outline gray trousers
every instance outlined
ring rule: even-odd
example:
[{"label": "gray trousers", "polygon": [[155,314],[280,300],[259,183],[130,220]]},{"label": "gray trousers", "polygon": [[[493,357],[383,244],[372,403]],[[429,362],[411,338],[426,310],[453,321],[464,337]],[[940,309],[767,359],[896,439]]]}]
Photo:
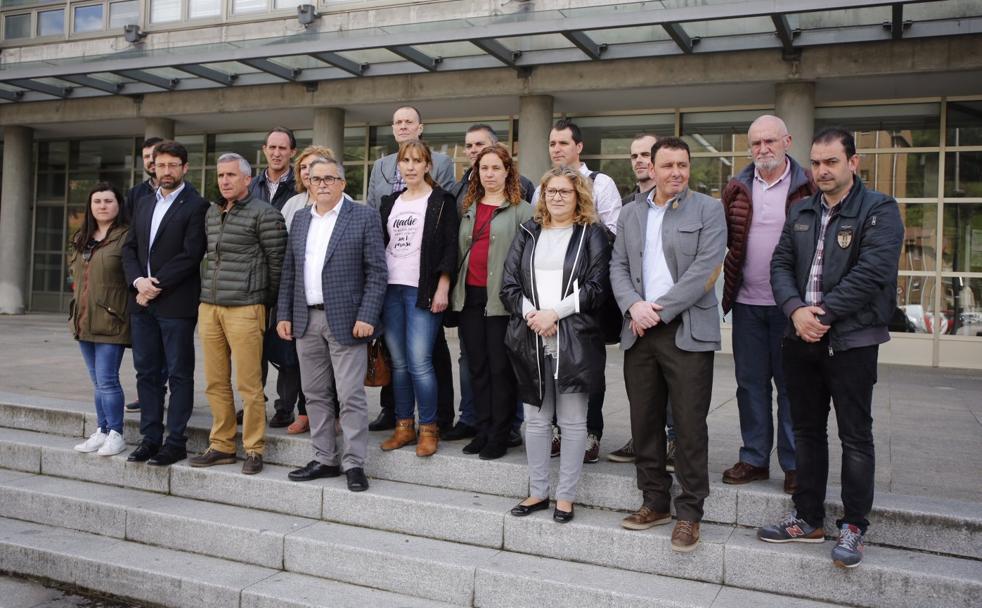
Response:
[{"label": "gray trousers", "polygon": [[587,441],[587,429],[586,425],[589,394],[585,393],[558,394],[554,377],[554,359],[547,355],[545,362],[546,381],[542,407],[525,404],[526,445],[530,482],[530,497],[548,498],[552,435],[552,421],[554,412],[562,433],[559,478],[555,496],[557,500],[574,501],[583,463],[583,457]]},{"label": "gray trousers", "polygon": [[[367,401],[364,381],[367,369],[367,347],[364,343],[351,346],[340,344],[330,332],[324,311],[312,310],[304,336],[297,340],[297,346],[302,388],[306,397],[314,459],[325,465],[341,465],[342,470],[364,467],[367,451],[368,429]],[[334,430],[334,408],[339,399],[341,404],[340,415],[343,443],[343,454],[339,461],[338,448]]]}]

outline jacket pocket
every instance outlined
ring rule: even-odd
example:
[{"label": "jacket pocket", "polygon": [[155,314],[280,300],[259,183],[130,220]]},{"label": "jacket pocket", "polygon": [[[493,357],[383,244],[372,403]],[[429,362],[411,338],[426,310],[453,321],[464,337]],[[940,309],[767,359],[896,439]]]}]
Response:
[{"label": "jacket pocket", "polygon": [[720,321],[717,302],[714,296],[711,302],[706,302],[704,298],[695,304],[687,311],[689,316],[689,332],[693,339],[702,342],[721,342]]},{"label": "jacket pocket", "polygon": [[702,226],[701,224],[688,224],[677,227],[678,234],[677,238],[678,242],[678,251],[684,255],[693,257],[698,253],[699,238]]},{"label": "jacket pocket", "polygon": [[112,305],[102,301],[98,301],[91,314],[89,331],[94,335],[111,336],[116,336],[122,334],[125,328],[126,321],[124,317],[124,311],[122,311]]}]

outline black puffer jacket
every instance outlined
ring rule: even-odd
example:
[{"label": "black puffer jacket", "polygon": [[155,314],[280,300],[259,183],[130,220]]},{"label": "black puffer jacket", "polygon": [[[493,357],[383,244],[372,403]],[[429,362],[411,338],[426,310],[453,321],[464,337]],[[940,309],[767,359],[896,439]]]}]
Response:
[{"label": "black puffer jacket", "polygon": [[[436,186],[432,191],[427,202],[420,255],[420,273],[418,287],[417,307],[430,309],[441,273],[448,273],[451,278],[451,289],[448,296],[452,293],[452,283],[456,279],[457,267],[457,246],[459,219],[455,198],[452,194]],[[401,191],[382,198],[379,210],[384,237],[384,242],[387,248],[390,238],[388,231],[388,218]]]},{"label": "black puffer jacket", "polygon": [[206,216],[207,249],[201,283],[200,302],[222,306],[241,306],[259,304],[275,306],[287,239],[284,217],[269,204],[249,195],[244,200],[236,201],[229,211],[224,211],[225,201],[220,199],[208,209]]},{"label": "black puffer jacket", "polygon": [[[558,321],[557,357],[558,389],[559,393],[590,393],[603,384],[606,355],[600,315],[604,302],[610,297],[609,266],[611,249],[602,224],[576,225],[565,256],[563,279],[563,298],[578,290],[579,312]],[[529,329],[522,314],[523,297],[529,299],[538,309],[539,295],[534,281],[533,258],[542,227],[532,219],[522,225],[513,241],[505,262],[500,298],[510,315],[505,341],[517,379],[519,398],[526,403],[541,406],[544,393],[544,347],[542,339]]]}]

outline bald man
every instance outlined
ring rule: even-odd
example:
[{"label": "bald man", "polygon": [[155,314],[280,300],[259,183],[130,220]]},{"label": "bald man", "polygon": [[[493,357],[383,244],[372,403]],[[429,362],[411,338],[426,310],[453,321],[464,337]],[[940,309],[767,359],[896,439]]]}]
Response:
[{"label": "bald man", "polygon": [[723,483],[742,484],[769,479],[769,460],[774,440],[772,405],[772,378],[777,391],[777,427],[778,461],[784,473],[784,492],[791,494],[795,488],[795,449],[789,402],[781,361],[781,340],[787,323],[786,318],[775,302],[770,283],[770,265],[773,252],[782,232],[788,210],[795,201],[811,196],[815,191],[811,175],[787,154],[792,139],[783,120],[773,115],[763,115],[752,123],[748,132],[749,152],[753,162],[727,184],[722,196],[728,227],[728,251],[724,264],[724,287],[722,303],[724,315],[732,311],[732,338],[742,443],[737,464],[723,472]]}]

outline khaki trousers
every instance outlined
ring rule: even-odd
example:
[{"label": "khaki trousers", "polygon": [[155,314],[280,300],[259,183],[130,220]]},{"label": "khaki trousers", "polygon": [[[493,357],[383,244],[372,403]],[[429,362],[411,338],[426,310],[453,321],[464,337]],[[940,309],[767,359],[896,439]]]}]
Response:
[{"label": "khaki trousers", "polygon": [[205,391],[213,417],[213,423],[210,435],[210,448],[225,453],[235,453],[236,420],[231,378],[233,362],[236,372],[236,385],[244,404],[242,443],[245,452],[263,454],[265,445],[265,403],[261,368],[264,332],[266,325],[266,310],[263,304],[229,307],[201,303],[199,307],[198,328],[203,350],[206,387]]}]

